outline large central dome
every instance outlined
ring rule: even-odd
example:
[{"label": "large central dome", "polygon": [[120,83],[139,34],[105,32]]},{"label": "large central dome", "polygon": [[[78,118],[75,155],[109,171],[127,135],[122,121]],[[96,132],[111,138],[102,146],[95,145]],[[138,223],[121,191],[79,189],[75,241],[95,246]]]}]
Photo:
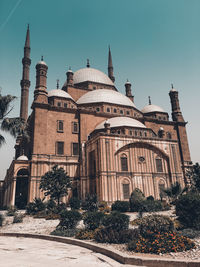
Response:
[{"label": "large central dome", "polygon": [[97,89],[99,90],[94,90],[87,93],[82,96],[78,99],[77,104],[84,104],[95,103],[99,103],[103,102],[104,103],[108,103],[126,106],[133,107],[135,107],[134,103],[127,97],[124,95],[120,93],[113,90],[105,89]]},{"label": "large central dome", "polygon": [[110,78],[104,73],[96,69],[92,68],[84,68],[75,72],[74,74],[73,81],[74,79],[74,84],[77,84],[83,82],[88,81],[105,84],[109,85],[114,86],[114,84]]}]

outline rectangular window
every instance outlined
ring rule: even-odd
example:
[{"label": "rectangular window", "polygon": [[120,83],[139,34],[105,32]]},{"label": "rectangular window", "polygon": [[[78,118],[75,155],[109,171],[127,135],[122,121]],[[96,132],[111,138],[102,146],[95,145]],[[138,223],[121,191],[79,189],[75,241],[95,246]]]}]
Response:
[{"label": "rectangular window", "polygon": [[61,102],[57,102],[57,106],[60,107],[61,107]]},{"label": "rectangular window", "polygon": [[66,103],[64,103],[64,108],[67,108],[68,106],[68,104]]},{"label": "rectangular window", "polygon": [[130,193],[129,184],[123,184],[123,193],[124,199],[129,199],[130,195]]},{"label": "rectangular window", "polygon": [[59,155],[63,155],[64,153],[64,142],[59,142],[61,141],[57,142],[56,143],[56,153]]},{"label": "rectangular window", "polygon": [[162,161],[161,159],[156,159],[156,166],[157,172],[163,172],[163,168]]},{"label": "rectangular window", "polygon": [[72,133],[78,133],[79,131],[78,126],[78,122],[72,122]]},{"label": "rectangular window", "polygon": [[79,155],[79,147],[78,143],[72,143],[72,155],[76,155],[75,156]]},{"label": "rectangular window", "polygon": [[57,131],[59,132],[63,132],[64,127],[63,126],[63,121],[62,120],[58,120],[57,123]]},{"label": "rectangular window", "polygon": [[175,172],[177,172],[178,168],[177,163],[176,152],[175,145],[171,145],[172,153],[174,164]]},{"label": "rectangular window", "polygon": [[125,156],[121,157],[121,170],[124,171],[128,171],[128,168],[127,157],[123,157]]}]

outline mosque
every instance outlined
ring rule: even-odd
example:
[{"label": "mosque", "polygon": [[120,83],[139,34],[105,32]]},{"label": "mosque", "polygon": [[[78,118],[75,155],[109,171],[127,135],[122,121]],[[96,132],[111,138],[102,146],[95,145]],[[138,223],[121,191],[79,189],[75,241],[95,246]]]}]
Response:
[{"label": "mosque", "polygon": [[52,90],[46,86],[48,67],[43,58],[36,64],[36,83],[32,105],[32,112],[28,117],[28,101],[30,84],[29,77],[29,71],[31,63],[30,54],[30,32],[28,27],[24,50],[24,56],[22,60],[23,70],[21,85],[21,100],[20,117],[27,121],[30,138],[26,140],[22,135],[17,138],[15,148],[15,158],[11,163],[5,178],[0,187],[2,206],[16,205],[20,209],[35,198],[44,197],[39,187],[41,177],[56,164],[63,168],[73,181],[73,188],[71,194],[83,200],[87,193],[96,193],[100,201],[111,203],[117,200],[128,200],[131,193],[135,188],[140,188],[146,197],[152,195],[156,200],[160,198],[161,188],[168,187],[178,181],[183,187],[186,182],[185,171],[191,165],[191,161],[186,130],[186,125],[179,104],[178,92],[173,86],[169,92],[172,112],[172,121],[169,117],[168,113],[159,106],[152,104],[149,98],[149,104],[140,111],[135,105],[130,82],[125,82],[125,94],[120,93],[116,88],[110,47],[108,57],[108,75],[99,70],[90,67],[89,60],[87,66],[74,72],[69,69],[66,74],[66,81],[61,89],[57,88]]}]

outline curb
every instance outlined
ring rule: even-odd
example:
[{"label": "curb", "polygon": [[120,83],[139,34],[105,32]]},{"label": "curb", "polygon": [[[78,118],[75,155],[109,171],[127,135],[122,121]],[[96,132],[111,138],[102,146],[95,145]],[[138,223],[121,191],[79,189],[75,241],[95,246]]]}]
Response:
[{"label": "curb", "polygon": [[0,233],[0,236],[22,237],[27,238],[33,238],[51,241],[69,244],[78,246],[86,248],[98,253],[100,253],[113,259],[123,264],[136,265],[150,267],[200,267],[200,261],[184,261],[172,259],[149,258],[147,257],[143,258],[138,256],[125,256],[120,252],[117,253],[109,249],[102,247],[101,246],[84,241],[65,237],[62,237],[47,235],[29,234],[27,233]]}]

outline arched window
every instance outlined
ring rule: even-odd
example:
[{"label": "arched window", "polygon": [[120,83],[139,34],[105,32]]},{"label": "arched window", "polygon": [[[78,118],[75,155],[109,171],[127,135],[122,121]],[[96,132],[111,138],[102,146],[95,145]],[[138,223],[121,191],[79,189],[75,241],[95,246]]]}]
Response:
[{"label": "arched window", "polygon": [[128,171],[128,166],[127,157],[124,153],[121,157],[121,171]]},{"label": "arched window", "polygon": [[158,185],[159,189],[159,193],[161,200],[165,195],[163,189],[165,189],[165,185],[164,181],[160,180]]},{"label": "arched window", "polygon": [[129,180],[128,182],[125,178],[122,184],[123,196],[124,200],[125,200],[129,199],[130,195],[130,187]]},{"label": "arched window", "polygon": [[158,158],[156,158],[156,166],[157,172],[163,172],[163,170],[162,159]]}]

